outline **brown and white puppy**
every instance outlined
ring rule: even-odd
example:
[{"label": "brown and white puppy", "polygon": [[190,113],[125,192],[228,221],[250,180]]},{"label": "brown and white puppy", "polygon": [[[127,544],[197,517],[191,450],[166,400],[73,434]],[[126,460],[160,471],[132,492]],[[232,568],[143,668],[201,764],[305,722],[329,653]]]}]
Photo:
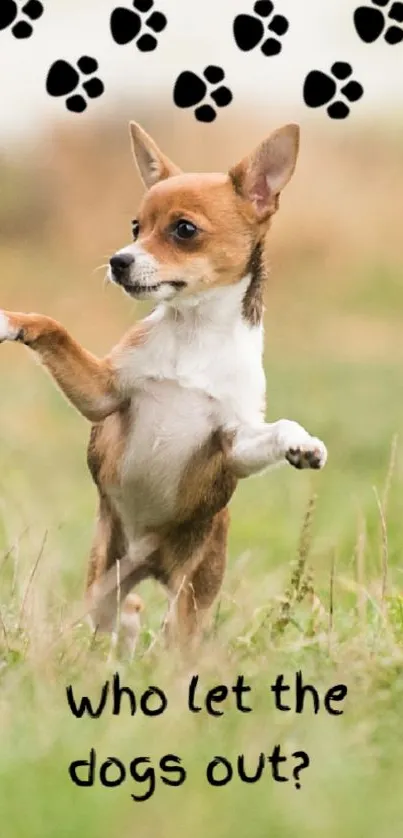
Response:
[{"label": "brown and white puppy", "polygon": [[[160,581],[171,597],[168,627],[185,645],[196,632],[219,592],[225,568],[229,502],[239,480],[286,461],[297,468],[320,468],[326,463],[326,447],[295,422],[284,420],[265,424],[265,379],[262,362],[263,336],[264,241],[281,194],[295,170],[299,143],[299,128],[291,124],[275,132],[227,174],[182,174],[138,125],[130,124],[135,157],[147,191],[132,227],[134,241],[110,259],[109,278],[134,299],[152,298],[158,303],[151,314],[135,326],[103,361],[96,358],[78,345],[62,326],[45,316],[0,312],[0,340],[20,341],[37,353],[68,399],[93,424],[88,459],[89,467],[99,491],[99,512],[88,577],[88,589],[96,626],[113,631],[118,609],[127,644],[138,632],[138,604],[129,591],[148,576]],[[116,563],[119,559],[120,583],[116,588]],[[123,607],[117,609],[119,592]]]}]

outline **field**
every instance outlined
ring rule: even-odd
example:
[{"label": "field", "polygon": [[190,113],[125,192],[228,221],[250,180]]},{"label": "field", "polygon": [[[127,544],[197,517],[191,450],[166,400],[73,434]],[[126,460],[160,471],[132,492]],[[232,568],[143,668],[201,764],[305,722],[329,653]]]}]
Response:
[{"label": "field", "polygon": [[[367,133],[333,143],[327,136],[308,140],[299,175],[285,197],[269,250],[274,272],[267,291],[268,418],[293,417],[328,444],[330,462],[322,474],[297,473],[288,467],[242,483],[233,502],[229,568],[212,626],[196,661],[190,667],[165,651],[158,638],[165,597],[151,584],[141,589],[146,605],[138,654],[132,665],[117,665],[105,640],[95,641],[78,617],[95,510],[95,493],[86,470],[85,451],[88,430],[21,346],[0,347],[1,408],[0,413],[0,797],[1,833],[4,838],[105,838],[113,835],[173,838],[191,831],[194,837],[235,838],[340,836],[396,838],[401,832],[403,805],[401,797],[403,668],[402,524],[403,456],[402,448],[403,388],[401,201],[403,172],[400,148],[387,131],[367,140]],[[92,272],[127,236],[138,189],[123,137],[105,136],[101,125],[90,138],[55,133],[40,159],[0,163],[0,243],[2,308],[43,311],[60,319],[89,349],[105,352],[141,310],[122,300],[115,289],[102,289],[102,272]],[[168,707],[161,716],[130,715],[128,696],[123,697],[121,715],[113,715],[109,702],[100,719],[74,718],[66,700],[66,687],[71,683],[76,698],[88,694],[97,705],[102,685],[117,672],[139,699],[151,684],[166,692]],[[239,712],[231,689],[218,717],[187,710],[187,690],[194,674],[200,677],[197,699],[201,705],[208,689],[222,683],[231,688],[241,674],[252,690],[243,699],[253,712]],[[289,782],[275,782],[268,759],[260,779],[253,784],[238,779],[237,757],[243,754],[246,774],[256,776],[260,754],[270,757],[278,744],[287,760],[278,767]],[[98,762],[93,788],[76,787],[67,774],[70,762],[88,759],[93,746]],[[188,776],[181,787],[163,783],[159,760],[166,754],[179,756]],[[99,766],[113,756],[127,767],[127,780],[115,788],[101,787]],[[220,755],[234,766],[234,778],[224,786],[211,787],[205,775],[208,763]],[[304,713],[295,713],[295,678],[298,671],[320,694],[320,710],[315,716],[311,694],[306,694]],[[228,164],[227,142],[212,135],[211,146],[204,149],[206,168]],[[328,689],[342,683],[349,689],[338,716],[330,715],[322,702]],[[152,787],[145,764],[139,765],[137,779],[130,776],[129,762],[148,756],[155,771],[155,793],[145,802],[134,801]],[[281,673],[291,688],[283,697],[291,711],[275,710],[272,686]],[[201,148],[187,143],[179,157],[186,166],[195,165]],[[299,750],[308,753],[311,765],[300,772],[297,790],[294,775]],[[231,150],[235,159],[248,148],[243,136]],[[176,138],[167,132],[168,151],[173,152]],[[48,160],[49,182],[42,174],[46,151]]]}]

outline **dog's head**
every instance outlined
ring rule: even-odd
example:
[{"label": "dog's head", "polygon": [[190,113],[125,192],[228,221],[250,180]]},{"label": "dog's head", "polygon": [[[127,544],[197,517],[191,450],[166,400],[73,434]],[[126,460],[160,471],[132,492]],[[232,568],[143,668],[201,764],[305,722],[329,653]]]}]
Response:
[{"label": "dog's head", "polygon": [[237,283],[247,274],[252,253],[269,228],[271,218],[278,208],[280,194],[291,178],[297,161],[299,142],[299,127],[290,124],[275,132],[227,174],[185,174],[162,153],[152,139],[136,123],[130,123],[130,129],[135,159],[147,191],[133,223],[133,243],[117,252],[110,260],[109,277],[131,296],[144,299],[169,300],[181,295],[192,296],[214,287]]}]

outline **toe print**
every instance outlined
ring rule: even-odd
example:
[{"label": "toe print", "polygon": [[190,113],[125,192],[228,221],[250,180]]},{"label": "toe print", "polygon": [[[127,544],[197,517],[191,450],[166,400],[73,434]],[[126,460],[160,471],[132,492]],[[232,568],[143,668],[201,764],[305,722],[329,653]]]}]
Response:
[{"label": "toe print", "polygon": [[350,113],[349,104],[360,100],[364,92],[362,85],[351,78],[353,71],[351,65],[345,62],[337,62],[332,66],[330,75],[314,69],[309,73],[305,80],[303,94],[305,103],[311,108],[317,108],[327,106],[327,112],[330,118],[340,120],[347,118]]},{"label": "toe print", "polygon": [[12,0],[4,0],[0,6],[0,30],[3,30],[7,28],[16,20],[18,13],[18,8],[16,3]]},{"label": "toe print", "polygon": [[133,0],[132,9],[124,7],[119,7],[115,8],[111,15],[110,24],[112,36],[115,42],[120,45],[125,45],[134,42],[139,50],[143,52],[150,52],[155,50],[158,45],[158,40],[155,36],[160,34],[167,27],[167,19],[163,13],[154,10],[154,4],[153,0]]},{"label": "toe print", "polygon": [[288,20],[282,15],[275,14],[274,4],[269,0],[258,0],[254,6],[254,14],[240,14],[235,18],[233,28],[235,41],[239,49],[246,52],[259,47],[265,56],[272,56],[279,54],[283,48],[280,40],[287,32],[289,28]]},{"label": "toe print", "polygon": [[208,94],[215,105],[219,108],[227,107],[233,100],[233,95],[230,89],[221,83],[225,80],[225,71],[220,67],[210,64],[203,73],[203,78],[191,71],[185,71],[180,74],[175,84],[174,91],[174,101],[178,108],[190,108],[195,107],[195,116],[198,121],[205,122],[213,122],[217,115],[216,109],[206,101]]},{"label": "toe print", "polygon": [[395,45],[403,41],[403,2],[393,2],[390,0],[371,0],[372,5],[364,5],[357,8],[354,14],[354,22],[357,33],[364,43],[372,43],[378,40],[382,36],[387,43],[391,45]]},{"label": "toe print", "polygon": [[58,60],[51,67],[47,76],[46,85],[47,92],[54,97],[65,97],[65,105],[68,110],[75,113],[81,113],[87,109],[87,98],[92,99],[98,98],[104,93],[104,84],[95,74],[98,69],[98,63],[95,58],[88,56],[82,56],[77,62],[76,67],[64,60]]},{"label": "toe print", "polygon": [[23,6],[19,8],[15,0],[1,0],[0,5],[0,30],[5,30],[12,26],[11,31],[15,38],[20,39],[27,39],[33,34],[34,30],[33,23],[43,16],[44,7],[39,0],[29,0]]}]

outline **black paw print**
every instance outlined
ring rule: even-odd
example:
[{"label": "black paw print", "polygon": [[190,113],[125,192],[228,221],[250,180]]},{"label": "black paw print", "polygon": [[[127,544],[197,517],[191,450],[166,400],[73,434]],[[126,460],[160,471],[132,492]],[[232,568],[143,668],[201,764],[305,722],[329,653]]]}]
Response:
[{"label": "black paw print", "polygon": [[[143,26],[143,20],[138,12],[144,15],[152,10],[154,5],[153,0],[133,0],[132,6],[136,11],[122,7],[115,8],[111,15],[110,24],[112,36],[115,42],[120,45],[124,45],[130,43],[137,38],[136,45],[139,50],[143,52],[150,52],[156,49],[158,42],[156,38],[153,34],[147,33],[143,34],[138,38]],[[152,11],[150,16],[144,22],[146,27],[156,34],[161,32],[167,27],[167,18],[160,12],[156,11]]]},{"label": "black paw print", "polygon": [[[366,43],[374,43],[384,32],[384,38],[387,43],[391,45],[397,44],[403,41],[403,25],[386,25],[391,21],[395,21],[399,24],[403,24],[403,2],[395,2],[391,3],[391,0],[370,0],[375,5],[381,7],[386,7],[383,12],[378,8],[374,8],[370,6],[362,6],[356,9],[354,16],[354,21],[356,30],[360,38]],[[386,33],[384,31],[387,26]]]},{"label": "black paw print", "polygon": [[[265,56],[273,56],[279,54],[282,49],[282,43],[276,37],[268,37],[263,41],[267,29],[268,30],[281,38],[288,30],[289,24],[286,18],[281,15],[276,14],[272,16],[274,9],[274,4],[269,0],[259,0],[255,4],[254,9],[255,15],[241,14],[235,18],[233,27],[235,40],[238,47],[243,51],[251,51],[261,44],[261,50]],[[270,18],[270,22],[263,22],[260,18]]]},{"label": "black paw print", "polygon": [[331,76],[317,70],[310,72],[305,80],[303,94],[305,103],[312,108],[317,108],[331,103],[327,109],[328,115],[333,119],[346,119],[350,113],[350,109],[346,103],[340,100],[332,101],[336,95],[341,95],[351,103],[359,100],[362,96],[364,92],[363,87],[357,82],[353,80],[349,81],[342,87],[336,83],[335,79],[345,82],[351,76],[353,71],[350,64],[343,62],[336,62],[331,68]]},{"label": "black paw print", "polygon": [[67,110],[77,113],[83,112],[87,107],[87,102],[83,93],[77,93],[74,95],[69,95],[76,91],[81,81],[81,74],[93,77],[81,83],[82,88],[89,98],[97,98],[101,96],[104,91],[104,85],[101,80],[93,75],[98,69],[98,62],[93,58],[89,56],[82,56],[77,62],[77,66],[78,70],[71,64],[63,60],[59,60],[52,64],[47,77],[46,84],[46,88],[49,95],[56,97],[67,97],[65,102]]},{"label": "black paw print", "polygon": [[[217,114],[215,108],[208,104],[201,104],[205,98],[208,92],[208,85],[201,77],[190,71],[184,71],[179,76],[175,84],[174,91],[174,101],[177,106],[181,108],[188,108],[198,106],[195,111],[196,120],[208,123],[215,121]],[[214,85],[214,89],[209,91],[212,99],[217,107],[226,107],[232,102],[233,96],[229,88],[221,84],[225,78],[225,72],[221,67],[210,65],[204,70],[203,75],[209,85]]]},{"label": "black paw print", "polygon": [[[33,33],[33,27],[30,21],[35,21],[43,15],[44,9],[42,3],[37,0],[28,0],[20,10],[15,0],[1,0],[0,5],[0,31],[12,26],[11,31],[15,38],[20,39],[25,39],[30,37]],[[20,13],[23,19],[18,19]]]}]

